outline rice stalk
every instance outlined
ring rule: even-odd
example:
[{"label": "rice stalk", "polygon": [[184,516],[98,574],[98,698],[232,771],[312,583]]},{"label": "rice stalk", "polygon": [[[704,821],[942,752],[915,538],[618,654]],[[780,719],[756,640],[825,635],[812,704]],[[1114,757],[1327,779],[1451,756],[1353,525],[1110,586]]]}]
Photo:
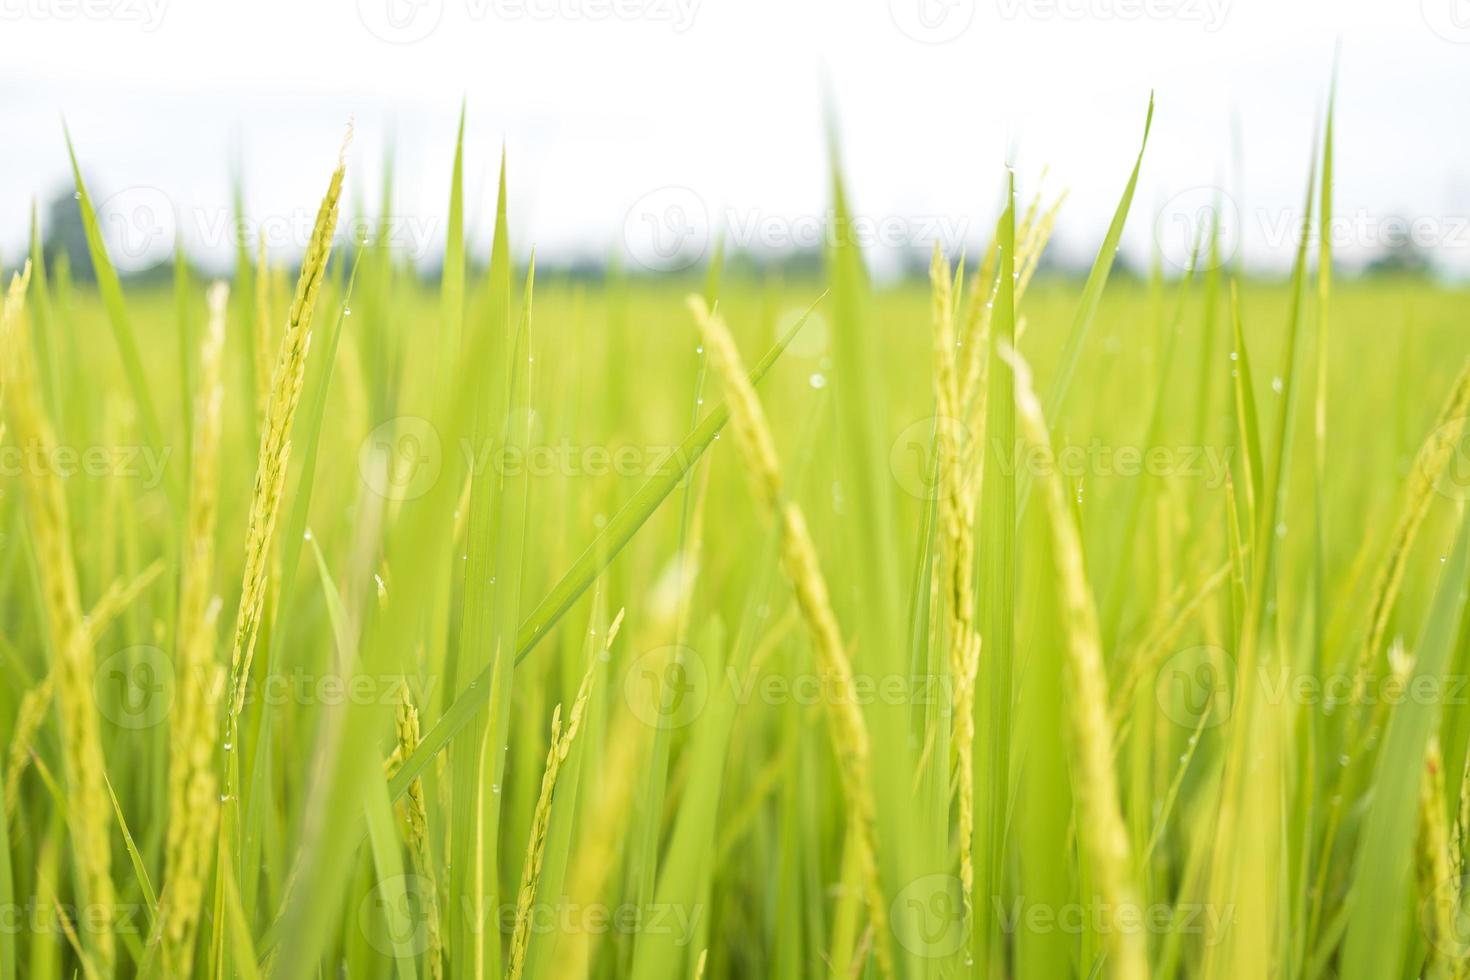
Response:
[{"label": "rice stalk", "polygon": [[1455,453],[1464,428],[1465,416],[1470,410],[1470,360],[1461,370],[1431,432],[1420,448],[1407,478],[1408,488],[1391,537],[1388,551],[1374,581],[1369,617],[1369,629],[1355,665],[1353,703],[1360,708],[1402,583],[1413,544],[1435,497],[1434,488]]},{"label": "rice stalk", "polygon": [[[959,354],[967,344],[956,327],[956,305],[950,268],[936,242],[930,264],[931,312],[934,340],[934,388],[937,422],[934,435],[938,457],[936,488],[939,495],[939,551],[947,575],[945,604],[952,684],[952,736],[962,899],[967,922],[974,908],[974,704],[982,644],[976,616],[975,553],[977,490],[982,473],[986,402],[986,358],[981,355],[988,349],[990,319],[999,285],[994,269],[994,241],[988,252],[988,269],[982,272],[981,283],[993,283],[986,302],[973,304],[968,328],[963,332],[969,343],[965,365],[961,366]],[[1021,227],[1021,246],[1017,249],[1015,303],[1019,303],[1044,251],[1065,195],[1059,196],[1039,218],[1041,195],[1038,191],[1028,208]]]},{"label": "rice stalk", "polygon": [[17,803],[20,780],[25,770],[36,734],[44,722],[52,702],[54,687],[54,674],[49,674],[27,691],[21,700],[12,732],[5,777],[5,803],[7,820],[13,813]]},{"label": "rice stalk", "polygon": [[[1353,684],[1344,740],[1350,758],[1358,757],[1364,741],[1383,723],[1386,702],[1379,698],[1370,713],[1364,709],[1366,696],[1415,541],[1435,496],[1435,487],[1458,450],[1459,441],[1463,433],[1466,413],[1470,411],[1470,361],[1465,362],[1429,434],[1425,439],[1406,478],[1408,486],[1389,541],[1388,550],[1374,578],[1369,601],[1368,630],[1353,666]],[[1336,774],[1318,854],[1318,868],[1312,887],[1308,942],[1316,940],[1326,901],[1327,877],[1332,865],[1330,860],[1343,819],[1344,788],[1353,770],[1343,766]]]},{"label": "rice stalk", "polygon": [[968,459],[973,459],[973,449],[959,420],[963,413],[959,374],[950,269],[936,242],[930,268],[935,363],[934,380],[937,423],[934,434],[938,454],[936,480],[939,497],[939,550],[947,575],[946,615],[950,649],[949,667],[953,685],[953,734],[962,895],[967,922],[973,909],[974,873],[973,841],[974,827],[974,728],[973,705],[981,641],[975,622],[974,554],[975,498],[971,492]]},{"label": "rice stalk", "polygon": [[[112,976],[116,959],[115,939],[110,927],[116,892],[111,878],[110,805],[104,792],[105,766],[98,713],[92,692],[95,670],[92,636],[82,614],[66,496],[57,470],[50,466],[25,466],[22,476],[35,544],[45,613],[54,653],[55,692],[61,723],[63,763],[70,804],[68,816],[83,901],[109,913],[98,929],[88,931],[89,958],[103,976]],[[19,443],[36,447],[42,459],[54,459],[52,427],[41,405],[24,303],[31,270],[28,261],[23,272],[13,275],[0,316],[0,346],[7,412]]]},{"label": "rice stalk", "polygon": [[[402,803],[407,842],[416,873],[426,882],[423,892],[426,941],[425,955],[430,980],[443,980],[443,940],[438,897],[437,877],[429,848],[427,803],[421,778],[411,782]],[[410,756],[420,741],[419,713],[412,701],[408,687],[403,684],[395,721],[396,742],[392,756],[385,762],[386,775],[391,779],[402,761]]]},{"label": "rice stalk", "polygon": [[1455,975],[1455,967],[1446,959],[1446,951],[1460,946],[1456,931],[1459,891],[1451,867],[1450,844],[1442,755],[1437,737],[1432,737],[1428,746],[1420,786],[1419,823],[1415,859],[1420,893],[1423,901],[1425,926],[1428,933],[1424,976],[1437,980]]},{"label": "rice stalk", "polygon": [[[5,816],[7,820],[13,813],[19,783],[30,757],[35,737],[45,719],[54,695],[54,673],[49,674],[27,691],[18,707],[5,774]],[[141,573],[128,582],[115,581],[93,606],[84,619],[93,637],[101,636],[111,624],[165,569],[165,564],[160,560],[152,563]]]},{"label": "rice stalk", "polygon": [[229,290],[223,282],[216,282],[208,292],[209,317],[201,353],[187,515],[187,530],[182,557],[175,670],[177,694],[170,734],[169,819],[165,846],[165,903],[163,907],[162,960],[170,976],[190,976],[194,934],[209,873],[209,858],[219,812],[217,773],[214,761],[216,724],[214,695],[223,672],[215,657],[216,627],[221,602],[213,593],[213,568],[220,479],[219,467],[223,386],[221,376]]},{"label": "rice stalk", "polygon": [[281,341],[272,378],[259,450],[245,555],[242,590],[235,623],[231,665],[229,719],[237,718],[241,712],[266,593],[267,568],[275,524],[279,512],[291,446],[290,438],[293,418],[300,397],[311,336],[311,319],[332,248],[346,161],[340,158],[317,215]]},{"label": "rice stalk", "polygon": [[[1112,756],[1114,734],[1108,708],[1108,688],[1095,605],[1086,576],[1082,547],[1059,471],[1049,466],[1042,481],[1056,567],[1061,579],[1067,639],[1066,682],[1069,695],[1066,711],[1076,765],[1074,783],[1077,811],[1077,828],[1086,862],[1085,868],[1104,907],[1115,914],[1140,907],[1129,842],[1121,811]],[[1052,454],[1050,438],[1027,363],[1017,351],[1003,351],[1014,374],[1018,420],[1027,440],[1042,454]],[[1101,926],[1111,974],[1120,978],[1147,978],[1149,971],[1144,935],[1116,921]]]},{"label": "rice stalk", "polygon": [[782,560],[810,632],[824,687],[833,744],[849,812],[855,826],[860,873],[874,937],[874,951],[881,976],[893,977],[894,965],[887,911],[878,869],[875,805],[868,731],[859,706],[840,692],[853,690],[852,670],[816,553],[801,507],[784,495],[779,462],[766,418],[726,325],[696,297],[688,301],[725,388],[740,451],[757,496],[782,525]]},{"label": "rice stalk", "polygon": [[[559,704],[553,711],[551,743],[544,769],[522,871],[517,903],[516,918],[506,976],[511,980],[520,980],[530,940],[530,928],[550,823],[552,799],[561,765],[565,762],[583,719],[598,661],[594,656],[583,677],[565,729],[561,730],[561,710]],[[609,628],[603,649],[610,648],[617,635],[622,619],[621,610]]]},{"label": "rice stalk", "polygon": [[[608,881],[618,856],[619,845],[626,832],[639,769],[638,754],[645,726],[633,713],[625,712],[609,727],[606,742],[607,748],[602,769],[604,775],[589,811],[598,815],[583,832],[574,851],[573,875],[566,891],[569,900],[577,907],[585,907],[597,901]],[[581,980],[587,976],[593,953],[593,937],[585,931],[562,937],[555,960],[551,965],[552,976],[561,980]]]}]

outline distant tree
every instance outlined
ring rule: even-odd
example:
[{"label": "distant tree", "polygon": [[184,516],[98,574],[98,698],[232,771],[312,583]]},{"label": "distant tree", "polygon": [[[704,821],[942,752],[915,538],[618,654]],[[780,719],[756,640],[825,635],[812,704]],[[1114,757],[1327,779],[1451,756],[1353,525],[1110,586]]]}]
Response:
[{"label": "distant tree", "polygon": [[59,254],[66,254],[73,278],[78,281],[90,282],[96,279],[88,248],[78,200],[68,186],[55,194],[46,206],[44,226],[43,253],[48,268],[53,267]]},{"label": "distant tree", "polygon": [[1428,252],[1416,242],[1411,234],[1408,221],[1391,221],[1385,223],[1382,252],[1367,264],[1364,270],[1366,275],[1402,275],[1425,273],[1430,265]]}]

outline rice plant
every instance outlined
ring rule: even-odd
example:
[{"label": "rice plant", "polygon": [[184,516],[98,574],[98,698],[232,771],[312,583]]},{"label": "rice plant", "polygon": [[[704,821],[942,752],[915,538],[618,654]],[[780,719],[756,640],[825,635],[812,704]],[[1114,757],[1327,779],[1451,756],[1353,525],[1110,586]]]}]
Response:
[{"label": "rice plant", "polygon": [[985,246],[969,255],[932,250],[927,281],[874,282],[835,150],[831,162],[832,233],[820,274],[753,273],[713,249],[702,277],[539,274],[506,192],[526,176],[503,154],[485,264],[465,204],[465,117],[443,151],[449,219],[438,280],[428,283],[345,191],[354,158],[327,135],[299,164],[320,167],[325,189],[298,268],[241,237],[232,282],[204,282],[177,253],[171,290],[120,276],[81,174],[87,146],[66,136],[95,284],[77,281],[32,228],[32,254],[8,275],[0,331],[4,481],[0,499],[1,688],[0,978],[236,978],[947,977],[1361,980],[1470,976],[1470,737],[1465,440],[1470,388],[1459,291],[1423,278],[1343,278],[1332,263],[1333,120],[1330,102],[1315,131],[1290,278],[1253,277],[1225,260],[1218,221],[1202,223],[1181,276],[1121,274],[1114,261],[1132,212],[1154,110],[1086,278],[1048,274],[1044,260],[1066,196],[1006,181]]}]

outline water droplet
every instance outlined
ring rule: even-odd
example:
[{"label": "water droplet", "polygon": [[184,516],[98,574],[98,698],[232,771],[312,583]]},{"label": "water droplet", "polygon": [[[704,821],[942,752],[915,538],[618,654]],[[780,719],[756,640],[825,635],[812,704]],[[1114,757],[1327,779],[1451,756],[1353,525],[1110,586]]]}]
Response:
[{"label": "water droplet", "polygon": [[811,387],[815,389],[820,389],[825,387],[826,383],[826,379],[824,375],[819,372],[813,372],[810,376],[808,380]]},{"label": "water droplet", "polygon": [[1229,357],[1231,361],[1238,361],[1239,356],[1237,351],[1231,350]]},{"label": "water droplet", "polygon": [[1271,386],[1274,393],[1280,394],[1284,388],[1284,383],[1282,378],[1278,376],[1272,378]]},{"label": "water droplet", "polygon": [[309,541],[313,540],[313,534],[312,530],[308,528],[305,531],[303,536],[304,540]]},{"label": "water droplet", "polygon": [[696,346],[696,354],[704,354],[704,348],[702,344]]},{"label": "water droplet", "polygon": [[343,316],[352,316],[352,311],[349,305],[348,307],[344,307],[343,312]]},{"label": "water droplet", "polygon": [[1349,765],[1350,761],[1350,756],[1346,754],[1341,754],[1338,759],[1339,765],[1345,767]]}]

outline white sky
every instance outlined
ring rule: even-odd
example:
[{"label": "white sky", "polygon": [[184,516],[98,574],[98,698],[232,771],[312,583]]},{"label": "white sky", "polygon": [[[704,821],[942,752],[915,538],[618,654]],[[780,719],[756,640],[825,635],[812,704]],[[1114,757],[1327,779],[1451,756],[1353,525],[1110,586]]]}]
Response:
[{"label": "white sky", "polygon": [[[1334,45],[1341,38],[1337,163],[1340,254],[1367,257],[1393,217],[1406,217],[1447,268],[1470,272],[1470,2],[1461,0],[386,0],[0,0],[0,256],[15,261],[32,197],[51,198],[67,179],[60,115],[67,119],[94,197],[122,216],[173,211],[121,264],[149,259],[177,232],[194,256],[216,265],[226,258],[230,161],[243,158],[249,210],[282,258],[299,251],[349,117],[357,121],[348,167],[353,191],[376,206],[384,146],[396,147],[395,243],[431,263],[441,251],[455,123],[461,97],[468,99],[466,188],[476,241],[487,241],[500,143],[509,149],[513,243],[554,259],[626,253],[631,263],[660,264],[670,234],[695,255],[715,225],[737,242],[773,248],[817,235],[829,198],[824,158],[823,89],[832,91],[854,208],[875,224],[877,266],[896,260],[890,244],[982,239],[995,210],[1009,156],[1025,196],[1048,165],[1047,188],[1071,192],[1057,227],[1060,255],[1084,260],[1100,241],[1137,149],[1149,89],[1158,93],[1154,127],[1126,243],[1137,261],[1160,236],[1168,260],[1181,260],[1183,221],[1225,187],[1248,260],[1276,268],[1288,261],[1314,132],[1324,108]],[[1231,118],[1238,119],[1244,173],[1234,174]]]}]

